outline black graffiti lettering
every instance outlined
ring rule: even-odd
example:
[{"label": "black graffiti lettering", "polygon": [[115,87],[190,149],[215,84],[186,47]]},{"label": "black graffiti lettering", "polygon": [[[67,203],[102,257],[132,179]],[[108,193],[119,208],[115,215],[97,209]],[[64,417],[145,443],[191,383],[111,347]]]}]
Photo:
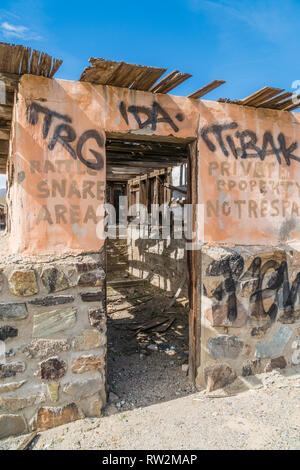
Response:
[{"label": "black graffiti lettering", "polygon": [[239,278],[243,271],[244,267],[244,262],[243,257],[237,254],[227,256],[219,261],[214,261],[208,266],[206,274],[209,276],[217,276],[224,275],[224,284],[219,285],[215,291],[214,295],[220,302],[224,296],[228,293],[227,304],[227,317],[230,322],[234,322],[236,320],[238,312],[237,309],[236,282]]},{"label": "black graffiti lettering", "polygon": [[129,124],[129,122],[126,106],[124,102],[121,102],[119,106],[119,109],[121,114],[127,125]]},{"label": "black graffiti lettering", "polygon": [[229,135],[227,137],[226,135],[226,140],[235,159],[238,159],[238,154],[237,149],[234,142],[233,138]]},{"label": "black graffiti lettering", "polygon": [[83,155],[83,148],[86,142],[91,139],[95,140],[100,150],[104,148],[105,143],[99,132],[94,129],[89,130],[85,132],[79,137],[75,151],[71,143],[75,142],[77,137],[75,129],[71,126],[72,120],[69,116],[51,110],[45,106],[43,106],[36,102],[32,102],[26,109],[27,119],[30,124],[35,126],[38,123],[39,113],[44,115],[42,134],[44,141],[48,136],[54,118],[65,121],[57,125],[54,129],[53,134],[49,142],[48,147],[49,151],[53,151],[58,143],[70,154],[72,158],[76,160],[77,158],[90,170],[100,170],[104,168],[104,159],[101,153],[93,149],[89,149],[95,158],[95,161],[87,160]]},{"label": "black graffiti lettering", "polygon": [[104,165],[104,159],[100,153],[92,149],[89,150],[94,156],[96,160],[95,162],[90,161],[85,159],[82,153],[83,147],[86,142],[90,139],[94,139],[99,147],[99,148],[103,148],[104,144],[104,141],[98,131],[94,130],[88,130],[82,134],[78,141],[77,146],[77,155],[80,161],[89,168],[95,170],[99,170],[103,169]]},{"label": "black graffiti lettering", "polygon": [[295,320],[295,306],[298,305],[297,301],[300,294],[300,271],[297,275],[294,281],[290,283],[287,260],[279,262],[275,259],[270,259],[263,264],[261,257],[255,257],[249,268],[243,274],[244,262],[242,257],[236,254],[227,256],[218,261],[212,261],[208,267],[206,273],[207,276],[224,276],[224,281],[220,283],[212,294],[213,298],[217,300],[217,304],[213,305],[213,310],[218,308],[220,302],[224,302],[227,307],[227,320],[232,323],[238,318],[238,313],[237,296],[245,289],[249,294],[250,316],[259,320],[267,318],[270,324],[276,320],[279,310],[281,313],[280,320],[284,323],[293,323]]},{"label": "black graffiti lettering", "polygon": [[175,132],[179,132],[179,129],[165,109],[156,102],[154,102],[153,105],[153,126],[155,126],[155,128],[153,127],[152,127],[154,131],[156,129],[156,125],[158,122],[163,123],[163,122],[167,123],[172,127]]},{"label": "black graffiti lettering", "polygon": [[66,124],[61,124],[56,127],[52,138],[48,146],[49,150],[52,151],[55,147],[57,143],[59,143],[69,152],[73,159],[76,159],[76,154],[74,150],[70,145],[70,143],[75,141],[76,139],[76,133],[75,131],[70,125]]},{"label": "black graffiti lettering", "polygon": [[[267,155],[272,155],[273,153],[276,157],[279,164],[281,164],[280,149],[275,146],[274,139],[272,134],[269,130],[264,133],[261,155],[261,159],[264,160]],[[271,147],[269,151],[268,147]]]},{"label": "black graffiti lettering", "polygon": [[290,166],[290,159],[300,162],[300,157],[293,155],[293,153],[298,147],[298,146],[297,142],[292,143],[288,148],[287,146],[285,137],[283,133],[280,133],[278,137],[278,141],[280,145],[280,149],[287,165]]},{"label": "black graffiti lettering", "polygon": [[[128,113],[131,113],[136,121],[140,129],[150,126],[154,132],[157,128],[157,123],[166,123],[177,133],[179,130],[179,128],[171,117],[169,113],[157,102],[153,102],[152,106],[148,107],[144,106],[130,105],[127,110],[125,103],[122,101],[119,106],[119,109],[122,116],[127,125],[129,124]],[[181,123],[185,118],[184,114],[180,112],[176,114],[176,119]],[[147,119],[142,120],[144,115]]]},{"label": "black graffiti lettering", "polygon": [[[273,302],[268,311],[265,310],[264,299],[272,297],[273,291],[276,291],[281,285],[282,281],[281,276],[281,272],[278,271],[279,266],[277,262],[273,260],[268,261],[262,267],[260,257],[254,261],[258,262],[260,259],[260,268],[257,274],[257,284],[253,288],[253,292],[250,297],[251,314],[253,317],[262,318],[268,315],[272,321],[275,320],[277,313],[278,309],[277,305]],[[268,281],[267,286],[263,289],[263,285],[264,279],[266,275],[270,270],[273,271],[273,275]]]},{"label": "black graffiti lettering", "polygon": [[[277,135],[278,147],[276,145],[274,137],[270,131],[265,131],[263,135],[261,147],[258,143],[258,139],[257,134],[253,131],[248,129],[241,131],[237,130],[234,135],[226,135],[224,140],[224,132],[233,130],[238,128],[238,122],[233,122],[225,124],[216,124],[204,127],[201,132],[201,136],[209,150],[214,153],[219,149],[226,158],[232,156],[236,159],[258,158],[263,161],[267,156],[272,155],[276,157],[278,164],[282,164],[282,159],[289,166],[292,160],[300,162],[300,158],[294,154],[298,147],[298,142],[293,142],[288,146],[286,142],[286,137],[282,132]],[[239,140],[240,149],[234,139],[234,137]],[[212,140],[212,135],[216,139]]]},{"label": "black graffiti lettering", "polygon": [[72,123],[72,119],[68,116],[63,114],[58,113],[44,106],[43,106],[36,102],[32,102],[27,108],[27,119],[30,124],[35,125],[38,123],[38,119],[39,113],[44,114],[43,129],[42,131],[43,139],[47,138],[54,117],[65,122]]},{"label": "black graffiti lettering", "polygon": [[[236,132],[236,136],[240,141],[240,143],[242,151],[241,157],[242,159],[251,158],[261,158],[261,152],[260,148],[256,145],[257,143],[257,137],[255,133],[250,130],[246,130],[241,132]],[[253,150],[253,152],[248,152],[249,150]]]},{"label": "black graffiti lettering", "polygon": [[224,131],[229,130],[235,129],[239,126],[236,122],[232,122],[232,123],[221,125],[216,124],[211,126],[206,127],[202,130],[201,135],[206,144],[211,151],[215,152],[216,150],[216,146],[208,136],[208,134],[213,134],[215,137],[224,155],[228,158],[229,154],[223,139],[223,135],[222,135]]}]

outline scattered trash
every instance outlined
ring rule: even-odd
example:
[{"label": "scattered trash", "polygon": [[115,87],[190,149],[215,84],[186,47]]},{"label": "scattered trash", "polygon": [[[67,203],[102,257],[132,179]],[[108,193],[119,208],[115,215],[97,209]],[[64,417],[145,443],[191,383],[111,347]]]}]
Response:
[{"label": "scattered trash", "polygon": [[188,375],[189,369],[189,364],[183,364],[182,367],[182,372],[187,375]]}]

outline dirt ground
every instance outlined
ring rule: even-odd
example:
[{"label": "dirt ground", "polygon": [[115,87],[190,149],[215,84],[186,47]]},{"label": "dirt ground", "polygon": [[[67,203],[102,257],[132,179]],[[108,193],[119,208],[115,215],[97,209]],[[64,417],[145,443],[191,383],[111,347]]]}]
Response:
[{"label": "dirt ground", "polygon": [[188,315],[187,300],[183,298],[169,309],[172,299],[161,290],[146,283],[136,287],[121,289],[108,287],[108,386],[112,403],[105,411],[106,416],[118,410],[126,411],[138,407],[142,407],[190,394],[195,391],[189,382],[186,372],[182,371],[182,366],[188,363]]},{"label": "dirt ground", "polygon": [[[144,449],[148,450],[215,449],[267,449],[300,450],[300,367],[292,370],[275,371],[255,377],[249,377],[243,380],[239,379],[227,389],[208,394],[204,391],[141,408],[115,414],[107,417],[81,420],[40,434],[34,444],[34,450],[68,449],[73,450],[121,450],[126,449],[133,450]],[[16,449],[25,438],[25,436],[0,442],[0,449]]]}]

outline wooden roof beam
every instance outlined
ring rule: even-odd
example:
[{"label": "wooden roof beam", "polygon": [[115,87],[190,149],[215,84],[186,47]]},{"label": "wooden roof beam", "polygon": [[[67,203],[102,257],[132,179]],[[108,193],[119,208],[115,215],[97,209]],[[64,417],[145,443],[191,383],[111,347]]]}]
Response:
[{"label": "wooden roof beam", "polygon": [[196,99],[198,99],[204,96],[215,89],[227,82],[223,80],[215,80],[213,81],[199,89],[193,93],[187,96],[187,98]]}]

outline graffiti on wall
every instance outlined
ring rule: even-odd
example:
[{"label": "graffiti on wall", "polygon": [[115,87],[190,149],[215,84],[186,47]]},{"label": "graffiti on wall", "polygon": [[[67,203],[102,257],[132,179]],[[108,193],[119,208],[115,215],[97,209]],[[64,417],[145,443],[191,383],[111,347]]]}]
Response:
[{"label": "graffiti on wall", "polygon": [[165,108],[161,106],[158,102],[153,102],[152,106],[142,106],[132,105],[126,106],[126,104],[122,101],[119,106],[119,109],[122,116],[127,125],[129,125],[129,113],[133,116],[140,130],[150,126],[154,132],[157,128],[158,123],[165,123],[169,125],[172,130],[176,133],[179,131],[178,123],[182,122],[185,118],[184,114],[180,112],[176,114],[175,119],[173,119]]},{"label": "graffiti on wall", "polygon": [[206,272],[206,276],[211,277],[218,276],[222,276],[223,280],[216,287],[211,294],[213,301],[212,311],[218,309],[221,305],[225,306],[226,315],[223,320],[225,325],[234,323],[242,312],[239,312],[238,300],[244,299],[247,305],[246,309],[251,317],[272,322],[278,320],[284,323],[294,323],[299,316],[300,312],[299,304],[300,294],[300,273],[299,271],[291,282],[287,261],[283,255],[280,260],[276,257],[264,261],[261,256],[256,256],[251,263],[249,267],[245,270],[245,263],[243,257],[237,253],[233,253],[219,260],[213,260],[208,266]]},{"label": "graffiti on wall", "polygon": [[[67,115],[61,114],[35,101],[27,107],[27,119],[30,124],[36,126],[39,120],[39,116],[43,114],[43,119],[42,136],[44,141],[48,137],[52,123],[56,120],[60,121],[60,123],[56,124],[53,132],[49,140],[48,149],[52,152],[59,143],[71,156],[75,160],[78,158],[84,165],[93,170],[99,170],[103,169],[104,165],[103,151],[105,144],[104,139],[97,130],[91,129],[84,132],[78,139],[76,147],[70,145],[75,142],[77,138],[76,132],[72,125],[72,118]],[[87,160],[83,154],[83,149],[85,145],[90,140],[94,140],[99,148],[99,152],[92,149],[90,151],[96,159],[93,161]]]},{"label": "graffiti on wall", "polygon": [[[238,122],[232,122],[225,124],[216,124],[204,127],[201,132],[201,136],[210,151],[213,152],[220,150],[225,157],[231,157],[245,159],[254,158],[258,158],[263,162],[267,156],[273,155],[279,164],[286,163],[289,167],[292,160],[300,162],[300,157],[293,154],[298,149],[298,145],[295,141],[288,145],[286,137],[282,131],[277,135],[277,146],[275,136],[269,131],[265,131],[263,135],[261,144],[259,145],[257,133],[248,129],[242,131],[238,130]],[[238,139],[236,142],[234,138]]]},{"label": "graffiti on wall", "polygon": [[[97,208],[99,204],[104,202],[105,182],[103,178],[99,178],[99,171],[104,168],[104,162],[105,140],[96,129],[89,129],[78,136],[73,125],[73,120],[69,115],[59,113],[36,101],[32,101],[27,107],[26,114],[27,123],[35,127],[41,118],[41,134],[43,141],[47,141],[48,159],[31,159],[26,171],[19,172],[18,177],[19,184],[29,177],[36,182],[35,187],[36,198],[41,203],[34,223],[39,226],[43,221],[48,225],[58,224],[63,225],[69,224],[76,228],[77,235],[81,234],[79,226],[83,224],[91,223],[96,225],[99,221],[97,214]],[[58,159],[56,150],[59,145],[72,157],[68,159]],[[84,154],[85,149],[92,141],[97,150],[89,147],[88,151],[93,155],[94,159],[90,161]],[[85,235],[84,229],[81,235]]]},{"label": "graffiti on wall", "polygon": [[223,124],[214,124],[203,127],[201,131],[201,140],[204,144],[204,149],[209,150],[207,162],[208,180],[216,186],[215,198],[211,197],[206,201],[206,218],[232,217],[238,219],[296,218],[300,216],[300,184],[294,176],[295,168],[293,164],[297,166],[300,161],[299,146],[297,141],[286,136],[284,132],[273,132],[266,130],[260,134],[249,129],[242,130],[236,120]]}]

